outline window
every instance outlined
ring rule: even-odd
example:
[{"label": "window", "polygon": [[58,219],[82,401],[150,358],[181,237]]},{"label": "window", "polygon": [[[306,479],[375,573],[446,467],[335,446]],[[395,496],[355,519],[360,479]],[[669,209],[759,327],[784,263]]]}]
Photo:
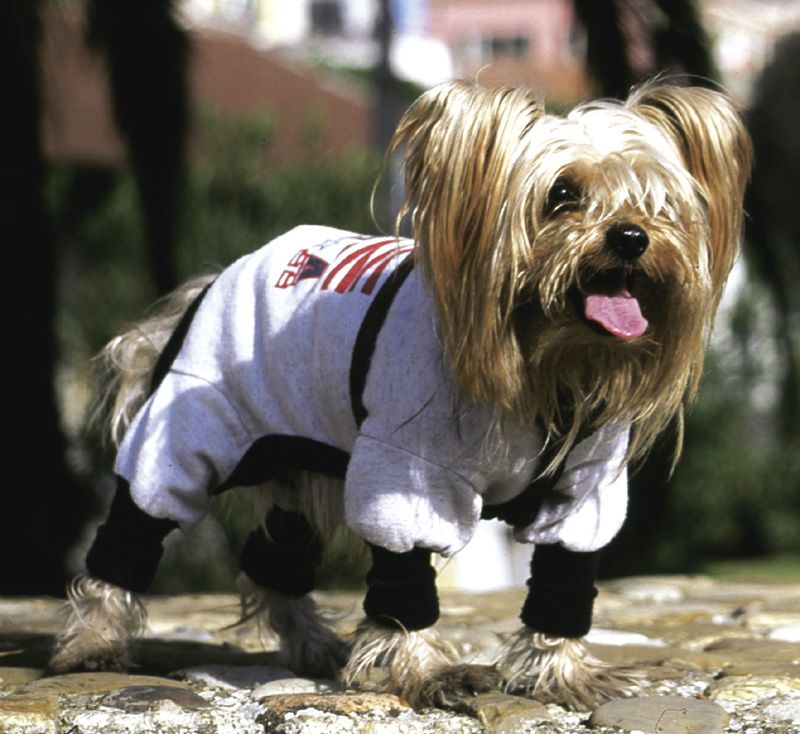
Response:
[{"label": "window", "polygon": [[343,17],[341,3],[337,0],[314,0],[310,7],[312,32],[322,35],[336,35],[341,33],[343,29]]},{"label": "window", "polygon": [[523,58],[529,54],[530,43],[528,38],[521,36],[488,36],[481,39],[482,51],[483,58],[496,58],[500,57]]}]

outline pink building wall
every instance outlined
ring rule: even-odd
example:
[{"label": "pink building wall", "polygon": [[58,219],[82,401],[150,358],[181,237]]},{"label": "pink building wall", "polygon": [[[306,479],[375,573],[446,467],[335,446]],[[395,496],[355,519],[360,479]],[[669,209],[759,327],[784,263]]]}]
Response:
[{"label": "pink building wall", "polygon": [[[472,77],[490,64],[488,73],[499,81],[532,84],[541,88],[547,94],[563,101],[572,101],[585,96],[587,89],[579,42],[575,44],[574,17],[571,0],[429,0],[429,29],[432,35],[441,38],[448,44],[454,56],[456,75]],[[517,55],[492,55],[490,39],[508,39],[527,38],[527,50]]]}]

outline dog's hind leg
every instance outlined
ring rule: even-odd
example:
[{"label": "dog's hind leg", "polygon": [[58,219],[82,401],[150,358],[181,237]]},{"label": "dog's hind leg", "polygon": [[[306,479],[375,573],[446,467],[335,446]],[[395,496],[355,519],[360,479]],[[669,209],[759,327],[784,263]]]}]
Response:
[{"label": "dog's hind leg", "polygon": [[129,642],[146,628],[146,612],[137,595],[146,591],[150,585],[163,552],[162,541],[178,525],[172,521],[150,517],[132,502],[126,481],[120,479],[107,521],[100,527],[86,560],[89,575],[75,579],[68,590],[67,622],[58,637],[48,667],[59,672],[77,669],[124,669],[130,666]]},{"label": "dog's hind leg", "polygon": [[243,620],[254,618],[272,628],[280,637],[280,652],[283,663],[295,673],[312,677],[334,677],[347,661],[348,647],[325,623],[309,593],[314,588],[314,572],[322,557],[322,545],[318,535],[301,513],[274,506],[269,509],[264,526],[251,533],[246,542],[240,558],[240,565],[243,572],[239,582],[241,594]]}]

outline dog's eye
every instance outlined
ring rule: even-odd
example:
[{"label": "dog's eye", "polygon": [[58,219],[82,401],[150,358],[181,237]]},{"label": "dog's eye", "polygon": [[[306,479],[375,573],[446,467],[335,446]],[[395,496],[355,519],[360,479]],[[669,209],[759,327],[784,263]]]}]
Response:
[{"label": "dog's eye", "polygon": [[581,193],[579,188],[571,181],[564,179],[557,180],[548,193],[545,212],[546,216],[550,216],[577,209],[581,199]]}]

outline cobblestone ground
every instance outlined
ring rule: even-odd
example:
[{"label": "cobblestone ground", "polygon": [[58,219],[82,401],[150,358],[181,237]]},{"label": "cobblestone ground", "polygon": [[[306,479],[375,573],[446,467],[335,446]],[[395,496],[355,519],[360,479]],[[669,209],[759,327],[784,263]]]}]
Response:
[{"label": "cobblestone ground", "polygon": [[[300,679],[276,664],[275,642],[250,627],[231,627],[239,611],[233,595],[199,595],[155,598],[150,601],[150,631],[133,652],[139,666],[134,673],[81,673],[48,677],[43,668],[58,623],[59,602],[47,599],[0,599],[0,731],[4,734],[108,734],[141,732],[234,734],[351,732],[355,734],[477,733],[651,732],[661,734],[739,734],[800,733],[800,584],[721,583],[704,578],[635,578],[603,585],[590,638],[595,653],[607,661],[638,665],[647,670],[651,686],[638,697],[609,703],[581,715],[514,696],[488,693],[471,700],[468,712],[415,711],[392,695],[344,690],[334,681]],[[483,662],[495,655],[504,636],[515,629],[523,592],[506,592],[487,595],[443,593],[440,630],[461,652],[465,662]],[[347,593],[320,593],[317,601],[336,615],[335,627],[342,635],[352,631],[360,615],[360,597]]]}]

